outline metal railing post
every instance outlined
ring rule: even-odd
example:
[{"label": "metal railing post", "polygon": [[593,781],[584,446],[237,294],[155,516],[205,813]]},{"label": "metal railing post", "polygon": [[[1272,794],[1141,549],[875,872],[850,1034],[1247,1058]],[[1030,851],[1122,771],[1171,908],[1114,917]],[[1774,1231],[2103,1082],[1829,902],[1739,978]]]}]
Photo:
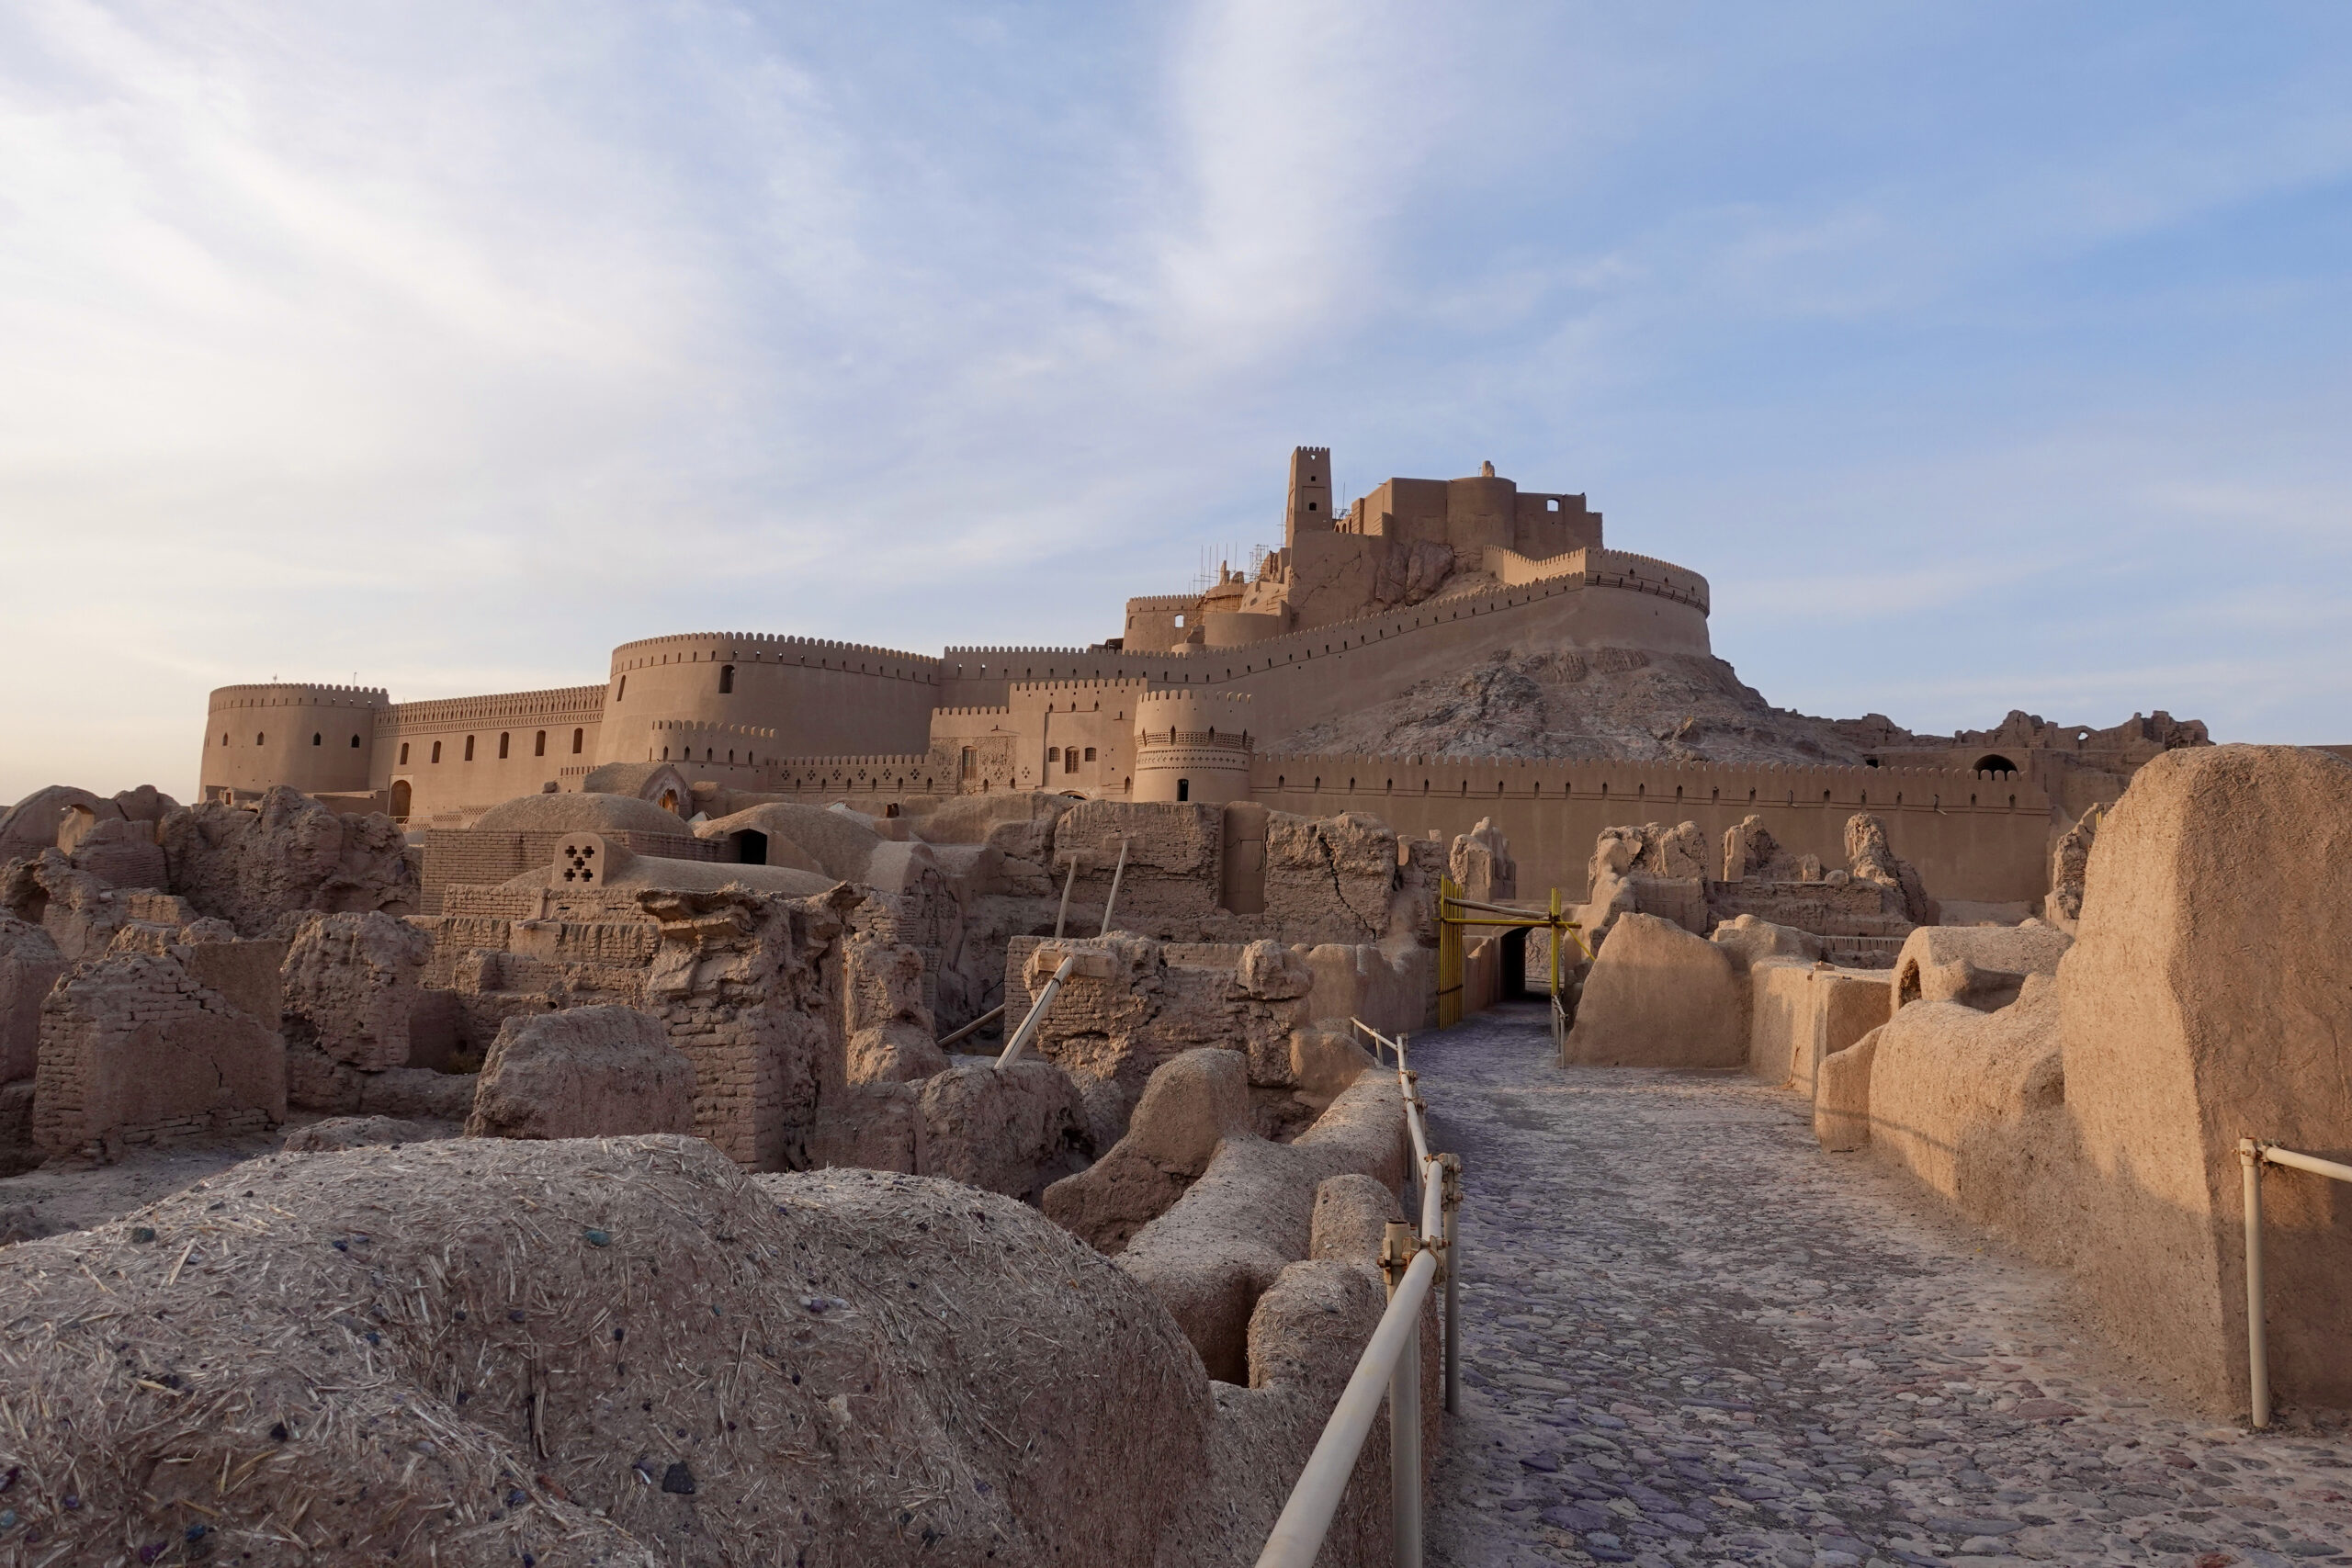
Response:
[{"label": "metal railing post", "polygon": [[1066,956],[1043,989],[1029,1012],[1007,1043],[995,1063],[1000,1071],[1016,1061],[1035,1033],[1059,987],[1074,970],[1079,955],[1074,953]]},{"label": "metal railing post", "polygon": [[2251,1424],[2256,1430],[2267,1427],[2271,1417],[2264,1316],[2261,1175],[2263,1151],[2253,1138],[2241,1138],[2238,1148],[2243,1175],[2246,1306],[2248,1340]]},{"label": "metal railing post", "polygon": [[[1421,1568],[1419,1324],[1418,1312],[1390,1374],[1392,1523],[1395,1562],[1398,1568]],[[1389,1222],[1385,1232],[1382,1262],[1390,1298],[1394,1299],[1419,1246],[1412,1226],[1403,1222]]]},{"label": "metal railing post", "polygon": [[1114,869],[1114,875],[1106,901],[1100,936],[1107,936],[1110,931],[1114,913],[1128,853],[1129,840],[1123,836],[1118,862]]},{"label": "metal railing post", "polygon": [[1449,1152],[1439,1156],[1442,1172],[1443,1201],[1443,1242],[1442,1264],[1444,1272],[1443,1407],[1448,1414],[1459,1414],[1461,1382],[1461,1327],[1458,1285],[1463,1262],[1458,1219],[1462,1198],[1460,1156]]},{"label": "metal railing post", "polygon": [[1063,889],[1054,935],[1057,941],[1064,936],[1068,913],[1076,874],[1079,867],[1080,854],[1074,850]]}]

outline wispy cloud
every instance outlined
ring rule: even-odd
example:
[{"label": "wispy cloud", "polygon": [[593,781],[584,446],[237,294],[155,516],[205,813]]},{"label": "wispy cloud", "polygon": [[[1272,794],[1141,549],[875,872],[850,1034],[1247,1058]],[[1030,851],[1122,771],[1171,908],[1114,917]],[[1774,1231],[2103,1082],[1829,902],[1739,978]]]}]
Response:
[{"label": "wispy cloud", "polygon": [[1202,0],[1166,13],[1086,6],[795,8],[616,1],[315,7],[280,0],[29,0],[0,19],[0,555],[10,574],[13,680],[0,690],[0,800],[56,778],[188,788],[205,688],[268,673],[386,682],[403,698],[587,679],[616,640],[690,626],[752,626],[899,643],[1088,639],[1114,630],[1121,598],[1182,581],[1202,542],[1270,536],[1289,446],[1330,444],[1351,487],[1495,460],[1532,486],[1588,491],[1620,543],[1687,561],[1716,582],[1718,647],[1776,701],[1939,727],[1989,722],[2012,704],[2199,711],[2225,733],[2352,737],[2346,631],[2327,608],[2352,524],[2351,239],[2352,20],[2288,5],[2227,19],[2077,16],[2002,4],[1959,13],[1800,5],[1770,12]]}]

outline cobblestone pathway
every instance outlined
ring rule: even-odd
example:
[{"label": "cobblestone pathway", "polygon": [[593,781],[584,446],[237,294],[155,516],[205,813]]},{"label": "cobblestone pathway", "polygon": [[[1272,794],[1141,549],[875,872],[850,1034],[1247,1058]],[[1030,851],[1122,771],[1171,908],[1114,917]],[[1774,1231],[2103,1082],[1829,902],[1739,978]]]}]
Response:
[{"label": "cobblestone pathway", "polygon": [[2073,1326],[2060,1275],[2006,1258],[1929,1213],[1905,1181],[1860,1156],[1820,1154],[1793,1096],[1732,1075],[1553,1067],[1542,1010],[1513,1005],[1416,1045],[1437,1145],[1465,1160],[1465,1390],[1431,1489],[1430,1561],[1466,1568],[1594,1561],[1646,1564],[2130,1563],[2201,1565],[2352,1562],[2352,1438],[2340,1427],[2254,1435],[2170,1404]]}]

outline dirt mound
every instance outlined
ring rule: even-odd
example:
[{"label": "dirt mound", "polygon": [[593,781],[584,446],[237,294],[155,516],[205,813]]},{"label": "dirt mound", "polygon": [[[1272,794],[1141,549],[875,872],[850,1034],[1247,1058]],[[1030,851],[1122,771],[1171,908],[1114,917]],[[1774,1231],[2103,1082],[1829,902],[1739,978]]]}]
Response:
[{"label": "dirt mound", "polygon": [[871,1563],[1144,1562],[1199,1461],[1209,1416],[1206,1383],[1167,1314],[1123,1272],[1020,1205],[947,1184],[857,1172],[752,1179],[699,1140],[648,1137],[551,1143],[470,1140],[254,1159],[102,1229],[18,1244],[0,1258],[0,1441],[22,1546],[60,1562],[390,1557],[446,1564],[796,1562],[823,1568]]},{"label": "dirt mound", "polygon": [[1396,697],[1291,734],[1261,749],[1271,752],[1743,762],[1860,763],[1863,750],[1826,721],[1774,708],[1723,660],[1604,648],[1508,649],[1463,672],[1421,682]]}]

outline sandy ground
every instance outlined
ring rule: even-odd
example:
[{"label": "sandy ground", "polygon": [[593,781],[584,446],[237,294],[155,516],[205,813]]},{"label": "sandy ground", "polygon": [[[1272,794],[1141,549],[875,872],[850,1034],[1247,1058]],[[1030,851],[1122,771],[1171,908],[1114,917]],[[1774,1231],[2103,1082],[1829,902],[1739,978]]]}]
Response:
[{"label": "sandy ground", "polygon": [[[0,1244],[90,1227],[144,1207],[239,1162],[277,1151],[287,1132],[322,1119],[317,1114],[296,1112],[279,1131],[265,1135],[130,1151],[112,1166],[51,1166],[0,1179]],[[450,1123],[446,1132],[455,1136],[458,1125]]]}]

